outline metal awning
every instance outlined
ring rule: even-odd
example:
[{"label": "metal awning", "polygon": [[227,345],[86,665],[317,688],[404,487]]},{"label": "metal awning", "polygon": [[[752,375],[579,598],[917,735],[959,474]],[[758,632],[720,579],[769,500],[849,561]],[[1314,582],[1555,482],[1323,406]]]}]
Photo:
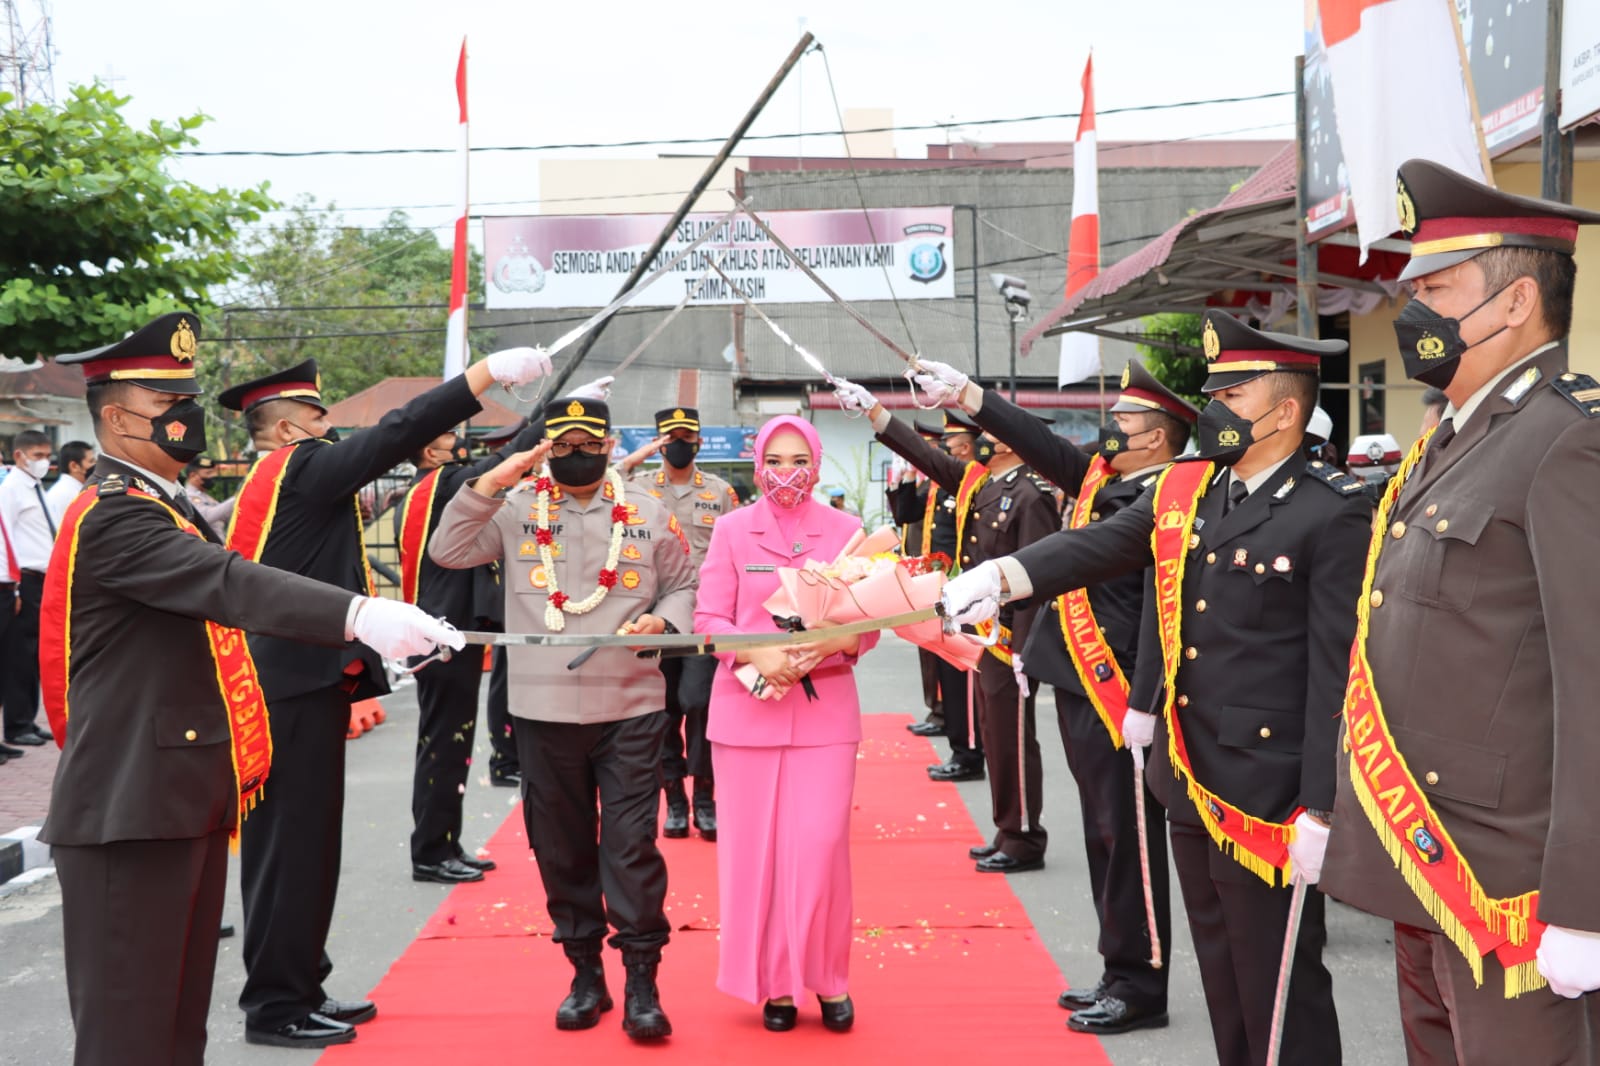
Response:
[{"label": "metal awning", "polygon": [[[1289,310],[1297,296],[1295,264],[1297,231],[1295,147],[1288,146],[1213,208],[1186,217],[1144,247],[1114,264],[1043,317],[1020,342],[1024,353],[1040,338],[1077,330],[1119,340],[1131,339],[1122,324],[1159,312],[1197,313],[1215,305],[1249,310],[1271,322]],[[1378,242],[1366,264],[1358,266],[1355,233],[1342,231],[1317,242],[1319,307],[1324,313],[1349,309],[1364,310],[1396,292],[1395,279],[1409,254],[1409,242],[1391,239]]]}]

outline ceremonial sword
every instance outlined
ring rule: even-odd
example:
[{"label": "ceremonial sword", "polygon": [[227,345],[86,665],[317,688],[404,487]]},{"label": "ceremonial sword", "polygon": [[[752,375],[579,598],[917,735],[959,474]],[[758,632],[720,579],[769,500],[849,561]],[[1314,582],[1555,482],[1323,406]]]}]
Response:
[{"label": "ceremonial sword", "polygon": [[753,299],[749,296],[712,261],[711,267],[733,290],[746,305],[765,323],[775,336],[794,351],[831,386],[837,384],[837,380],[815,356],[791,338],[788,333],[775,323]]},{"label": "ceremonial sword", "polygon": [[1149,962],[1152,968],[1158,970],[1163,968],[1162,948],[1156,917],[1148,840],[1147,817],[1144,790],[1145,765],[1143,747],[1136,744],[1129,744],[1134,771],[1133,778],[1137,834],[1147,926],[1152,949]]},{"label": "ceremonial sword", "polygon": [[1265,1066],[1278,1066],[1281,1051],[1294,953],[1296,948],[1308,883],[1302,879],[1296,879],[1293,888],[1276,991]]}]

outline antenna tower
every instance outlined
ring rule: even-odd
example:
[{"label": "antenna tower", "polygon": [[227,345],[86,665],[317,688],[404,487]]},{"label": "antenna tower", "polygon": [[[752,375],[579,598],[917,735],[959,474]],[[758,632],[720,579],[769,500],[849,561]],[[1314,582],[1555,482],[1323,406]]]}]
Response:
[{"label": "antenna tower", "polygon": [[19,107],[34,103],[53,104],[54,99],[52,27],[47,0],[0,0],[0,92],[10,93],[13,98],[9,106]]}]

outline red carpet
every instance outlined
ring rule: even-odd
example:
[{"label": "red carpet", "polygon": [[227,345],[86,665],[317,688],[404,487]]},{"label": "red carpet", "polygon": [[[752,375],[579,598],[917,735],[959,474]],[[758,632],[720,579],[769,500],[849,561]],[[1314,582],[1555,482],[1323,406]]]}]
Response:
[{"label": "red carpet", "polygon": [[661,969],[662,998],[676,1034],[658,1046],[636,1045],[620,1032],[622,973],[618,953],[607,950],[608,982],[619,1005],[593,1030],[569,1034],[555,1030],[552,1016],[572,973],[550,933],[542,891],[516,810],[488,844],[500,868],[480,883],[456,887],[372,994],[382,1012],[353,1043],[323,1053],[327,1066],[434,1064],[465,1058],[513,1056],[515,1061],[538,1061],[544,1054],[587,1063],[679,1062],[690,1063],[815,1063],[822,1055],[858,1063],[984,1061],[1011,1054],[1046,1056],[1058,1066],[1109,1066],[1098,1040],[1070,1033],[1054,1000],[1063,980],[1003,877],[974,874],[963,851],[982,839],[953,786],[930,783],[922,770],[933,754],[930,743],[904,732],[905,716],[868,715],[858,772],[852,833],[857,933],[850,978],[859,1018],[852,1034],[838,1035],[822,1029],[814,1000],[802,1004],[800,1028],[783,1035],[762,1029],[759,1009],[721,994],[714,987],[717,951],[715,846],[695,838],[661,841],[670,869],[668,909],[675,931]]}]

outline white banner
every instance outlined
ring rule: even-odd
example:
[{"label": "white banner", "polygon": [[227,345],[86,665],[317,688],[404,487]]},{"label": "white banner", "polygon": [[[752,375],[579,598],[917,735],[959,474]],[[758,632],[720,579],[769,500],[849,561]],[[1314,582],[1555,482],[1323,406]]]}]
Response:
[{"label": "white banner", "polygon": [[1562,31],[1561,107],[1560,124],[1564,129],[1600,112],[1600,3],[1574,3],[1563,6]]},{"label": "white banner", "polygon": [[[939,207],[860,210],[801,210],[758,212],[764,222],[846,301],[954,298],[953,207]],[[585,308],[609,304],[670,215],[550,216],[485,217],[488,309]],[[826,302],[829,298],[748,217],[737,217],[668,274],[638,296],[635,306],[674,306],[693,288],[693,303],[740,303],[738,295],[706,265],[712,260],[754,301],[782,303]],[[717,214],[691,214],[681,223],[651,267],[659,266],[718,220]]]}]

